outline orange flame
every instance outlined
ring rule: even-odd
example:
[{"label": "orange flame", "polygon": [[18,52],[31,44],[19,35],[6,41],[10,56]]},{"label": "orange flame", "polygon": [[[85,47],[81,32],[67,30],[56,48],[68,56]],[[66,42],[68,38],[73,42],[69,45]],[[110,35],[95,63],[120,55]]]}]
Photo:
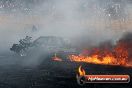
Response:
[{"label": "orange flame", "polygon": [[79,76],[84,76],[85,74],[85,70],[81,67],[83,66],[79,66],[78,71],[79,72]]},{"label": "orange flame", "polygon": [[56,52],[53,58],[52,56],[52,60],[55,61],[62,61],[62,59],[58,57],[57,58]]},{"label": "orange flame", "polygon": [[83,56],[73,55],[68,56],[70,57],[70,61],[83,62],[91,63],[100,64],[115,64],[117,61],[116,62],[115,58],[107,56],[103,57],[102,60],[98,58],[98,55],[94,55],[90,57],[91,56]]},{"label": "orange flame", "polygon": [[129,54],[126,46],[126,45],[122,43],[118,43],[115,47],[114,45],[114,48],[110,49],[105,49],[107,48],[98,49],[94,50],[91,54],[85,55],[81,54],[77,55],[69,55],[69,59],[70,61],[81,62],[91,63],[98,64],[102,64],[115,65],[130,66],[132,65],[128,64],[128,58],[129,60],[128,55]]}]

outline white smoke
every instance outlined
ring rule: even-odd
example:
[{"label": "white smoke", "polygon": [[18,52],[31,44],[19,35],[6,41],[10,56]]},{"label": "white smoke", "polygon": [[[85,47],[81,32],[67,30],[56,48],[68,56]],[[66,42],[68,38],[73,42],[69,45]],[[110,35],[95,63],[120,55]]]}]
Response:
[{"label": "white smoke", "polygon": [[[105,8],[100,5],[107,4],[102,1],[96,0],[44,0],[42,3],[36,4],[32,7],[31,11],[26,8],[23,8],[27,10],[26,12],[20,11],[22,10],[11,13],[10,11],[7,13],[0,13],[0,44],[1,52],[4,50],[9,50],[13,43],[18,43],[19,39],[25,38],[26,35],[32,36],[34,40],[35,39],[41,36],[60,36],[64,38],[70,38],[72,42],[77,44],[85,42],[85,44],[93,45],[97,45],[101,42],[108,40],[113,40],[115,41],[119,39],[122,35],[124,31],[126,32],[131,31],[130,27],[131,29],[130,21],[128,21],[131,17],[131,9],[130,5],[126,7],[124,6],[126,13],[127,11],[128,16],[126,16],[128,22],[121,22],[116,20],[108,19],[108,18],[105,14],[104,10]],[[32,26],[34,25],[39,29],[35,32],[32,32]],[[117,23],[117,24],[119,26],[113,25]]]}]

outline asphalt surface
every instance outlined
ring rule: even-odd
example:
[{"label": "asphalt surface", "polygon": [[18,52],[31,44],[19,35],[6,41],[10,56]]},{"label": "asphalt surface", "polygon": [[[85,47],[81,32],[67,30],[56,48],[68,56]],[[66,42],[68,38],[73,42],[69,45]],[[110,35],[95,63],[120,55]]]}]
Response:
[{"label": "asphalt surface", "polygon": [[[80,63],[65,61],[59,62],[53,61],[51,60],[51,56],[43,57],[44,56],[40,57],[42,60],[40,61],[42,62],[34,66],[29,65],[23,65],[24,62],[29,59],[27,57],[23,57],[15,56],[16,55],[10,56],[11,55],[7,56],[0,57],[1,61],[0,68],[0,88],[131,88],[132,86],[132,82],[131,82],[127,84],[86,84],[82,86],[78,85],[76,80],[76,76],[77,70],[80,65],[84,68],[87,74],[127,74],[131,76],[132,78],[132,68],[119,66],[118,66],[98,65],[85,63]],[[47,58],[45,59],[42,58]]]}]

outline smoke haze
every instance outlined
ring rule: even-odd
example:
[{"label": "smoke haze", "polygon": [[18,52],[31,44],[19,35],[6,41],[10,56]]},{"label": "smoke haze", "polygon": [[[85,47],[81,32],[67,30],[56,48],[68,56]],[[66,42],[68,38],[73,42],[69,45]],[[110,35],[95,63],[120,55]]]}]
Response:
[{"label": "smoke haze", "polygon": [[[118,0],[118,3],[113,0],[109,1],[110,0],[4,0],[0,0],[0,46],[1,52],[6,51],[4,50],[9,51],[9,48],[13,45],[11,44],[18,43],[19,38],[20,39],[25,38],[26,35],[32,36],[33,40],[39,37],[40,36],[60,36],[72,40],[72,43],[78,44],[80,45],[84,43],[86,46],[86,44],[91,45],[97,45],[101,42],[108,40],[112,40],[115,41],[119,39],[125,31],[126,32],[130,32],[132,26],[130,25],[131,21],[131,7],[131,2],[128,0]],[[114,3],[119,4],[119,6],[124,9],[122,9],[122,13],[119,12],[118,14],[122,14],[120,18],[114,19],[109,17],[110,13],[107,14],[105,11],[110,8],[109,7],[109,3],[111,6],[113,2]],[[32,26],[34,25],[36,26],[38,30],[36,32],[32,32]]]},{"label": "smoke haze", "polygon": [[[122,30],[126,31],[131,29],[126,29],[127,23],[122,23],[122,26],[116,27],[112,26],[108,20],[109,18],[105,16],[104,8],[105,9],[106,9],[105,5],[108,3],[112,3],[108,1],[90,0],[42,0],[38,0],[38,2],[35,0],[25,1],[19,0],[16,2],[18,5],[22,2],[23,2],[21,8],[23,9],[17,8],[15,8],[19,6],[17,6],[11,9],[11,11],[7,9],[5,2],[1,3],[5,5],[5,7],[1,8],[0,21],[0,29],[1,27],[0,35],[1,49],[2,47],[6,48],[5,47],[9,48],[10,44],[15,42],[19,39],[25,37],[26,35],[30,35],[36,38],[40,36],[44,36],[49,35],[67,37],[75,37],[73,38],[79,37],[79,38],[83,37],[87,39],[88,40],[95,40],[94,43],[101,41],[103,41],[109,39],[115,39],[121,36],[119,35],[122,34]],[[125,6],[124,4],[124,9],[124,13],[129,13],[129,14],[125,15],[128,16],[130,13],[130,6],[129,5]],[[39,31],[33,34],[31,31],[32,27],[32,25],[36,25],[39,30]],[[123,1],[119,0],[119,3],[124,3]],[[12,1],[7,3],[16,3]],[[128,4],[126,0],[126,4]],[[128,9],[126,12],[126,8]],[[105,6],[100,6],[103,5]]]}]

